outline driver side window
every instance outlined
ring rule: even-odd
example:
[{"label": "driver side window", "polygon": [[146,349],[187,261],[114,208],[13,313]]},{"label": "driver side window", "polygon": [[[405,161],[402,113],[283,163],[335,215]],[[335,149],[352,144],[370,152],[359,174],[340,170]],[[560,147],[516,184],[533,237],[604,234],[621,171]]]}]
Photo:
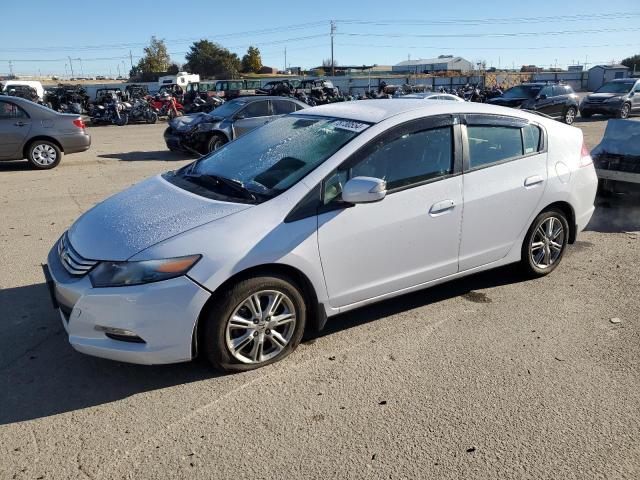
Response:
[{"label": "driver side window", "polygon": [[386,181],[388,190],[409,186],[444,176],[453,173],[453,135],[451,126],[447,126],[413,132],[404,132],[398,136],[378,141],[365,147],[367,153],[363,160],[358,163],[349,170],[338,170],[324,181],[323,201],[325,205],[339,198],[344,185],[349,178],[360,176],[379,178]]}]

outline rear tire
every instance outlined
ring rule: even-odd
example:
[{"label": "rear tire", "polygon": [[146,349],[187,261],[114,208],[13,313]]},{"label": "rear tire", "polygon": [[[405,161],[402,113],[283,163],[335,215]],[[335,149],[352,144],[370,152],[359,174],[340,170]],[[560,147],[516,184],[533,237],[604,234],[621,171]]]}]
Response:
[{"label": "rear tire", "polygon": [[125,113],[121,113],[119,118],[116,118],[115,120],[115,124],[118,126],[123,126],[127,124],[129,120],[128,115]]},{"label": "rear tire", "polygon": [[[296,349],[300,342],[305,328],[307,307],[302,293],[291,279],[283,275],[273,274],[242,280],[225,291],[205,315],[201,347],[204,355],[216,370],[224,372],[238,372],[256,369],[283,359]],[[272,302],[277,305],[270,314],[268,310]],[[251,300],[258,298],[257,306]],[[280,302],[275,301],[279,294]]]},{"label": "rear tire", "polygon": [[158,117],[157,113],[153,112],[148,112],[146,115],[145,120],[147,124],[154,124],[157,122],[158,118]]},{"label": "rear tire", "polygon": [[521,269],[525,275],[532,278],[545,276],[552,272],[560,263],[566,250],[570,232],[568,222],[564,213],[558,209],[550,209],[539,214],[533,222],[524,239],[521,252]]},{"label": "rear tire", "polygon": [[34,140],[29,146],[27,155],[27,159],[31,167],[35,169],[42,170],[51,169],[57,166],[60,162],[62,158],[62,153],[59,147],[55,144],[51,142],[43,140]]},{"label": "rear tire", "polygon": [[577,110],[575,107],[571,106],[566,109],[566,110],[563,117],[563,122],[568,125],[572,125],[574,122],[577,115]]}]

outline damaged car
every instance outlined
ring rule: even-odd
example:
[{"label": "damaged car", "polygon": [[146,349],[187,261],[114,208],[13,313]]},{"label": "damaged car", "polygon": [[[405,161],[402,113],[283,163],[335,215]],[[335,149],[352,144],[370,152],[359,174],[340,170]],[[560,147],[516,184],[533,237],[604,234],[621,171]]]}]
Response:
[{"label": "damaged car", "polygon": [[606,195],[618,193],[640,193],[640,122],[621,119],[619,120],[610,120],[607,125],[603,139],[591,152],[599,182],[600,192]]},{"label": "damaged car", "polygon": [[279,117],[309,107],[305,104],[292,98],[260,96],[261,97],[244,97],[235,99],[225,103],[209,113],[197,113],[176,118],[169,122],[169,127],[165,130],[164,137],[167,147],[172,151],[179,151],[198,154],[206,154],[215,150],[232,140]]}]

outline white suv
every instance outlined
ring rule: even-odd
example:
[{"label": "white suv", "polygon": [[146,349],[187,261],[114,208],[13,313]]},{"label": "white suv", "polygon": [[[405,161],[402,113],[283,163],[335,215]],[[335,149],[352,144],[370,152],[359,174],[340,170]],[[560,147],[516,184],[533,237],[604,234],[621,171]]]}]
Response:
[{"label": "white suv", "polygon": [[279,118],[185,167],[142,182],[102,202],[76,221],[50,252],[45,272],[72,346],[79,351],[116,360],[150,364],[188,361],[201,352],[218,370],[237,371],[255,368],[281,359],[296,348],[306,328],[321,328],[328,317],[380,300],[509,263],[520,262],[526,274],[538,276],[551,272],[592,215],[597,179],[580,130],[531,113],[483,104],[416,100],[372,100],[328,105],[304,110]]}]

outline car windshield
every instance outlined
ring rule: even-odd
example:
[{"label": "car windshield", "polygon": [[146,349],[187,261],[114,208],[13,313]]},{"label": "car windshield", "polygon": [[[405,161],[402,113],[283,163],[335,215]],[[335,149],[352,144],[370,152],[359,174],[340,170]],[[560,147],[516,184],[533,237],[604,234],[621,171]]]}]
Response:
[{"label": "car windshield", "polygon": [[595,93],[614,93],[623,94],[629,92],[633,86],[633,83],[629,82],[611,82],[603,84],[599,89],[597,89]]},{"label": "car windshield", "polygon": [[213,115],[218,116],[224,116],[224,117],[232,115],[237,112],[237,111],[248,103],[245,101],[239,100],[235,99],[237,100],[232,100],[224,103],[220,106],[216,108],[212,112]]},{"label": "car windshield", "polygon": [[177,172],[176,175],[222,178],[230,180],[241,186],[259,199],[266,199],[274,197],[292,186],[368,127],[368,123],[334,118],[290,115],[278,119],[245,135],[203,158]]},{"label": "car windshield", "polygon": [[529,85],[527,86],[518,86],[508,89],[502,96],[502,98],[526,98],[531,99],[536,97],[542,88],[541,86],[535,85]]}]

